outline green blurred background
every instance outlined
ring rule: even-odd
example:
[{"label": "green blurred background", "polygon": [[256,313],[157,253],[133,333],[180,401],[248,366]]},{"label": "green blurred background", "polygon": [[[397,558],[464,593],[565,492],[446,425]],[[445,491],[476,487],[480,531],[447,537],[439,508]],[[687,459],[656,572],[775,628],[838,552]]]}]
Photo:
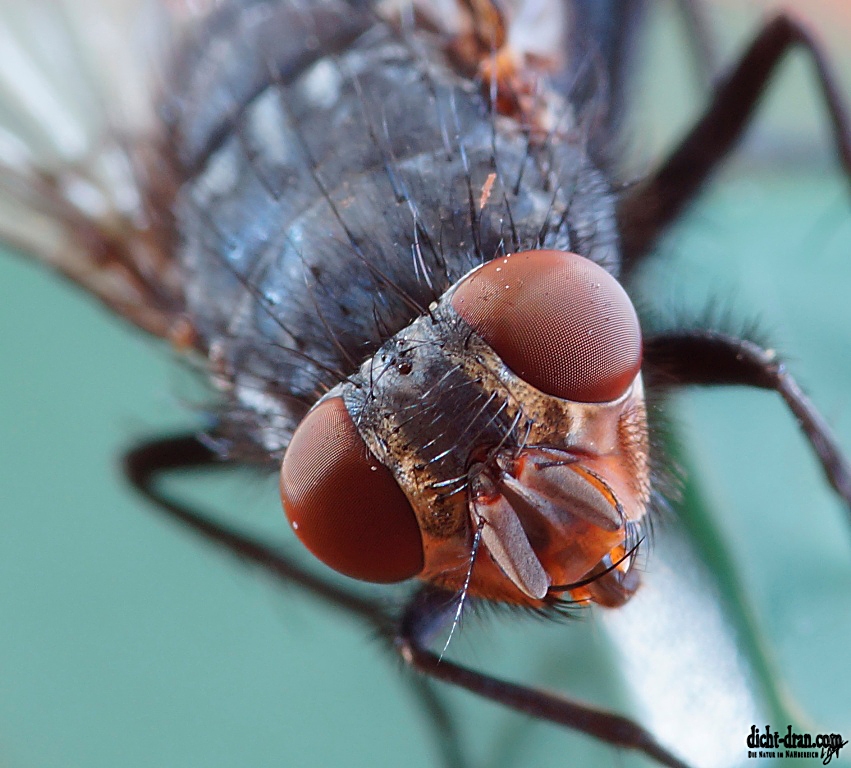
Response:
[{"label": "green blurred background", "polygon": [[[55,277],[12,257],[1,257],[0,271],[0,768],[196,766],[437,766],[437,751],[398,665],[359,625],[267,580],[178,530],[130,494],[116,468],[120,451],[139,438],[196,423],[182,399],[187,385],[167,351],[137,336]],[[736,593],[743,603],[725,603],[733,645],[742,651],[755,679],[770,665],[776,694],[806,728],[851,734],[851,549],[847,515],[828,490],[790,416],[773,395],[720,389],[678,397],[674,416],[690,470],[711,513],[693,524],[716,528],[721,545],[705,538],[701,554],[721,576],[718,594]],[[847,187],[834,168],[820,106],[804,62],[790,65],[742,159],[727,170],[663,248],[665,256],[648,273],[647,291],[664,311],[719,300],[743,321],[757,318],[851,452],[851,210]],[[593,615],[569,624],[544,623],[508,614],[472,619],[454,641],[450,654],[517,680],[535,682],[642,717],[641,695],[630,688],[606,623]],[[476,766],[644,765],[638,759],[452,691],[448,697]],[[634,142],[648,161],[698,109],[676,24],[662,14],[647,50]],[[179,483],[186,494],[296,547],[288,535],[277,503],[275,480],[234,474],[223,478],[202,476]],[[734,15],[725,7],[723,51],[728,56],[756,22],[753,8]],[[700,765],[739,764],[712,754],[712,747],[691,757]],[[713,722],[704,719],[688,726],[713,736]],[[743,745],[751,724],[744,721],[732,741]],[[648,658],[643,670],[652,680],[655,662]],[[672,635],[672,649],[686,642]],[[697,628],[682,626],[683,639]]]}]

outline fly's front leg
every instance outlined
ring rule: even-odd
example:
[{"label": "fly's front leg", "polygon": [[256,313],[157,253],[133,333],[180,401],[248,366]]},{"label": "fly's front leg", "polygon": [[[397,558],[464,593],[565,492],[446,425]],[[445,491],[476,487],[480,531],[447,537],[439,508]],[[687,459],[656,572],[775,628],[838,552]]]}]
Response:
[{"label": "fly's front leg", "polygon": [[429,646],[435,635],[453,619],[457,605],[452,595],[437,589],[426,587],[415,596],[404,615],[396,640],[396,647],[403,661],[413,669],[430,677],[456,686],[540,720],[545,720],[588,735],[618,748],[635,750],[670,768],[687,768],[686,764],[659,744],[649,732],[628,718],[583,704],[554,694],[506,681],[468,668],[448,660],[430,650]]},{"label": "fly's front leg", "polygon": [[739,385],[774,390],[781,396],[794,416],[816,455],[830,484],[840,496],[851,513],[851,466],[839,447],[826,422],[773,351],[767,350],[750,341],[716,331],[695,329],[669,332],[650,337],[645,341],[644,358],[651,374],[658,376],[658,383],[663,386],[712,385]]},{"label": "fly's front leg", "polygon": [[787,15],[780,15],[766,24],[728,75],[719,82],[707,110],[677,147],[650,176],[631,189],[621,200],[617,215],[621,224],[624,270],[628,273],[651,251],[657,239],[694,198],[713,171],[718,167],[742,136],[779,64],[787,53],[799,46],[808,53],[815,67],[816,80],[825,102],[835,143],[843,170],[851,182],[851,120],[838,86],[838,80],[819,44],[799,22]]},{"label": "fly's front leg", "polygon": [[[132,486],[161,511],[190,530],[245,562],[260,568],[285,584],[298,586],[329,604],[361,619],[388,643],[394,642],[398,620],[380,604],[315,575],[293,562],[275,548],[235,528],[212,520],[202,513],[170,497],[158,488],[158,482],[162,475],[177,471],[233,468],[225,463],[194,434],[183,434],[152,440],[139,445],[126,453],[124,459],[124,471]],[[412,692],[427,717],[445,768],[463,768],[466,764],[459,735],[445,703],[427,680],[411,679]]]},{"label": "fly's front leg", "polygon": [[212,520],[199,511],[171,498],[158,488],[157,482],[164,473],[203,468],[231,468],[193,434],[185,434],[152,440],[128,451],[124,458],[124,468],[126,476],[135,489],[169,517],[244,561],[260,567],[280,580],[298,585],[329,603],[359,616],[384,633],[388,632],[391,625],[391,618],[379,608],[377,604],[314,575],[292,562],[276,549],[235,528]]}]

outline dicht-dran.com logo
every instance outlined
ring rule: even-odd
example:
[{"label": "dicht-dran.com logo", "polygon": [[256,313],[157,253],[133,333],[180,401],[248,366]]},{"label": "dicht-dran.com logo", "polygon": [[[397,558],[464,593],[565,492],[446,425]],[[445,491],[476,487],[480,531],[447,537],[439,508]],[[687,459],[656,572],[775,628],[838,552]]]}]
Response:
[{"label": "dicht-dran.com logo", "polygon": [[752,725],[751,732],[747,738],[748,758],[811,758],[820,759],[823,765],[828,765],[834,756],[838,758],[841,749],[849,743],[839,734],[823,734],[813,735],[805,733],[795,733],[789,724],[784,735],[766,725],[764,731],[760,732],[756,725]]}]

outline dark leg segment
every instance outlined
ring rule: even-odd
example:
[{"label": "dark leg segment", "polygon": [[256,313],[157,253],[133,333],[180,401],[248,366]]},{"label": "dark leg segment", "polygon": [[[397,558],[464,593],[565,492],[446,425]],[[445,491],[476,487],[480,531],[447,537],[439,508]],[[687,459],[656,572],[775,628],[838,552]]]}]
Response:
[{"label": "dark leg segment", "polygon": [[796,45],[807,51],[815,65],[817,80],[825,101],[842,167],[851,181],[851,123],[837,84],[837,80],[818,44],[798,22],[785,15],[780,15],[768,23],[759,33],[729,75],[721,80],[705,113],[673,152],[656,171],[626,194],[619,204],[618,217],[621,224],[624,266],[624,271],[629,273],[651,249],[666,227],[674,221],[741,137],[779,63]]},{"label": "dark leg segment", "polygon": [[708,385],[741,385],[773,390],[779,393],[792,412],[820,462],[829,482],[851,511],[851,466],[841,451],[826,422],[807,397],[774,352],[767,350],[752,342],[719,332],[707,330],[685,330],[665,333],[648,338],[645,342],[644,358],[650,374],[658,376],[658,383],[663,386]]},{"label": "dark leg segment", "polygon": [[128,452],[124,458],[125,474],[133,487],[163,512],[203,537],[224,548],[244,561],[257,565],[283,581],[296,584],[330,604],[360,616],[384,634],[392,634],[393,620],[375,604],[352,592],[348,592],[317,577],[290,561],[280,552],[236,529],[209,519],[204,515],[182,503],[172,500],[157,488],[156,481],[160,475],[175,471],[197,468],[232,468],[232,465],[222,464],[216,455],[193,435],[180,435],[155,440],[142,444]]},{"label": "dark leg segment", "polygon": [[401,657],[409,666],[423,674],[459,687],[535,718],[548,721],[583,733],[619,748],[636,750],[670,768],[687,768],[687,765],[659,744],[648,731],[627,718],[539,690],[519,685],[481,673],[447,660],[428,649],[428,644],[437,628],[452,620],[455,604],[448,593],[425,587],[411,603],[402,623],[396,645]]},{"label": "dark leg segment", "polygon": [[[330,605],[355,616],[365,622],[391,646],[395,641],[398,619],[378,604],[316,576],[287,559],[285,555],[255,538],[236,529],[209,519],[203,514],[169,498],[155,486],[160,475],[175,471],[201,468],[230,469],[233,465],[223,464],[216,455],[194,435],[178,435],[146,442],[129,451],[124,458],[124,472],[134,488],[169,517],[178,521],[193,531],[244,561],[260,568],[286,584],[294,584]],[[467,765],[455,723],[444,702],[426,679],[416,678],[411,680],[411,689],[429,720],[446,768],[462,768]]]}]

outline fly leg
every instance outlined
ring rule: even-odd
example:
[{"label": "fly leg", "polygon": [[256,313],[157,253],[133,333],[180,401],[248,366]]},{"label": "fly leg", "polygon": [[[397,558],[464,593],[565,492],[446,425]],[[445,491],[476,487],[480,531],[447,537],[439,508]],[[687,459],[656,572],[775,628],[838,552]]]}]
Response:
[{"label": "fly leg", "polygon": [[653,247],[657,239],[691,201],[738,141],[749,123],[778,65],[788,52],[799,46],[808,53],[815,67],[816,79],[824,99],[841,165],[851,181],[851,119],[841,96],[837,79],[818,43],[800,23],[786,15],[779,15],[764,26],[728,75],[720,79],[707,110],[677,147],[650,176],[632,188],[621,200],[618,207],[618,218],[621,224],[624,272],[634,269]]},{"label": "fly leg", "polygon": [[[177,521],[196,534],[222,548],[243,561],[260,568],[285,584],[294,584],[326,603],[360,619],[389,645],[395,643],[398,621],[394,615],[378,603],[313,574],[290,560],[279,550],[233,527],[211,520],[202,513],[171,497],[158,488],[158,481],[162,475],[183,470],[233,468],[232,464],[222,463],[218,456],[192,433],[156,439],[141,444],[125,453],[123,465],[125,474],[134,488],[168,517]],[[462,751],[460,738],[446,705],[429,681],[413,676],[410,681],[413,693],[429,720],[446,768],[464,768],[467,764]]]},{"label": "fly leg", "polygon": [[428,648],[438,631],[454,619],[456,604],[452,595],[434,588],[425,587],[415,595],[403,617],[395,643],[402,660],[413,669],[427,676],[459,687],[537,719],[547,721],[581,732],[618,748],[635,750],[670,768],[687,768],[686,764],[660,745],[649,732],[628,718],[596,708],[547,692],[509,682],[465,667],[448,660]]},{"label": "fly leg", "polygon": [[662,333],[645,339],[644,356],[650,375],[657,377],[657,383],[660,387],[694,385],[741,385],[773,390],[781,396],[794,416],[816,455],[829,482],[851,511],[851,465],[841,450],[827,423],[798,385],[776,353],[745,339],[712,330],[692,329]]},{"label": "fly leg", "polygon": [[178,521],[194,532],[222,547],[243,560],[259,566],[281,580],[298,585],[324,601],[361,617],[385,635],[393,620],[374,603],[315,576],[289,560],[278,550],[234,528],[212,520],[183,503],[172,499],[157,487],[157,479],[163,474],[175,471],[201,468],[232,467],[221,462],[218,456],[194,435],[177,435],[146,442],[130,450],[124,457],[125,474],[133,487],[169,517]]}]

